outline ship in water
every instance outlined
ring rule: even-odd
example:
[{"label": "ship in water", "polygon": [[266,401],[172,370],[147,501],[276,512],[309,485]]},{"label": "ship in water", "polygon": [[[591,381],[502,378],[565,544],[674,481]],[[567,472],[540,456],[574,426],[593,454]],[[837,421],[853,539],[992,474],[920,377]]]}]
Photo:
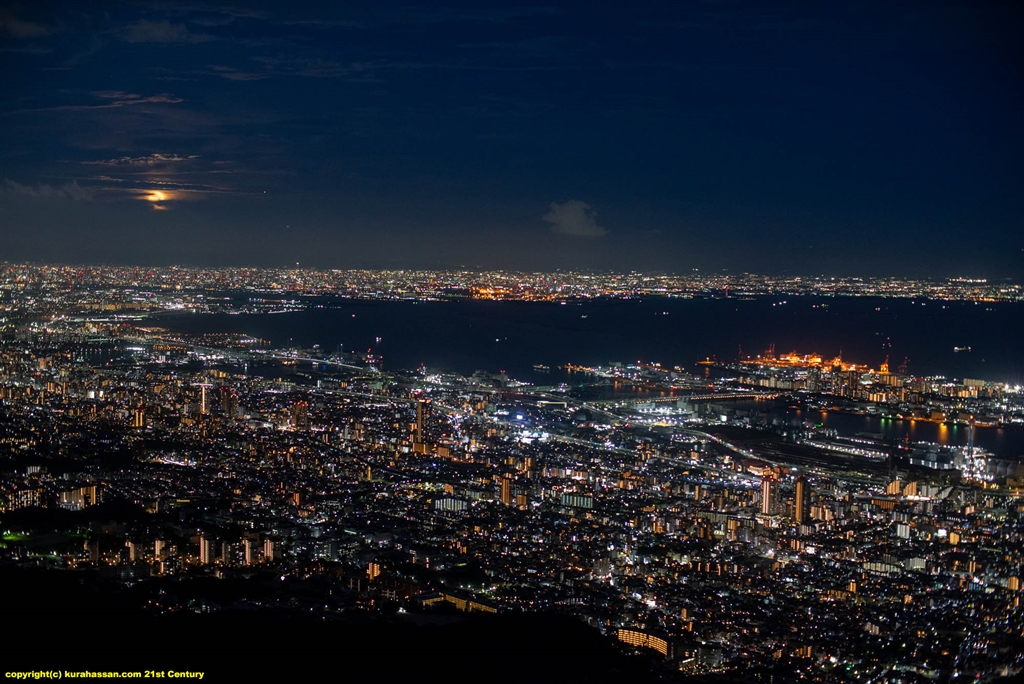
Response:
[{"label": "ship in water", "polygon": [[550,367],[546,365],[542,364],[534,364],[533,367],[534,370],[540,372],[550,372]]}]

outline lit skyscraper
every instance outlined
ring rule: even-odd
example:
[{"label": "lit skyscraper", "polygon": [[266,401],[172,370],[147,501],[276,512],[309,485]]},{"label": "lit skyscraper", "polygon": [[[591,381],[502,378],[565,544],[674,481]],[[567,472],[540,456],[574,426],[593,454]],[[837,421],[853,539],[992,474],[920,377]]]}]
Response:
[{"label": "lit skyscraper", "polygon": [[773,475],[765,475],[762,480],[761,493],[762,493],[761,510],[762,514],[767,515],[771,515],[775,514],[777,507],[778,492],[777,483]]},{"label": "lit skyscraper", "polygon": [[802,475],[797,479],[795,495],[795,508],[794,517],[798,525],[804,524],[808,507],[808,488],[806,478]]}]

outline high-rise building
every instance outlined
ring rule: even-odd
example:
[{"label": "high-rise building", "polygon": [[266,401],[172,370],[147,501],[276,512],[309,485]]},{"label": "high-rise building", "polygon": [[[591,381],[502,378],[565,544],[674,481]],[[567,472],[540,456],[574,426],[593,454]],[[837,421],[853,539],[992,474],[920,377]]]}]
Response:
[{"label": "high-rise building", "polygon": [[508,475],[502,477],[501,482],[501,502],[506,505],[510,505],[513,503],[512,480]]},{"label": "high-rise building", "polygon": [[308,411],[308,403],[304,401],[296,401],[292,408],[291,424],[293,428],[303,429],[308,428],[309,424]]},{"label": "high-rise building", "polygon": [[761,512],[765,515],[774,515],[777,509],[778,489],[777,482],[772,474],[765,474],[762,477],[761,496],[762,494],[761,507]]},{"label": "high-rise building", "polygon": [[255,565],[258,559],[258,549],[254,540],[248,538],[243,540],[244,561],[245,565]]},{"label": "high-rise building", "polygon": [[223,386],[219,388],[221,407],[224,417],[229,418],[233,418],[237,416],[239,403],[235,388]]},{"label": "high-rise building", "polygon": [[804,524],[807,518],[808,510],[809,495],[807,482],[805,477],[802,474],[797,480],[796,484],[794,517],[798,525]]},{"label": "high-rise building", "polygon": [[212,564],[215,559],[215,541],[202,535],[199,543],[200,559],[200,563],[206,565]]},{"label": "high-rise building", "polygon": [[425,416],[429,408],[429,402],[423,399],[417,399],[416,406],[416,412],[415,442],[421,445],[424,441],[423,429]]},{"label": "high-rise building", "polygon": [[[79,510],[99,503],[98,496],[98,487],[95,485],[87,485],[77,489],[61,492],[59,499],[59,504],[62,508],[66,508],[72,510]],[[41,500],[35,501],[30,497],[25,503],[28,505],[41,505]]]}]

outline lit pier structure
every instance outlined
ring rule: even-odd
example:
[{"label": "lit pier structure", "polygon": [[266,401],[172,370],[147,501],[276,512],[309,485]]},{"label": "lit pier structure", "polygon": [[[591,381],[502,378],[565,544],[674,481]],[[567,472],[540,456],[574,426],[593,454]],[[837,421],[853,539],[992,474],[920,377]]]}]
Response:
[{"label": "lit pier structure", "polygon": [[[871,372],[867,365],[844,362],[841,354],[831,359],[825,359],[822,355],[815,353],[801,355],[795,351],[779,355],[775,355],[774,344],[764,354],[740,359],[739,363],[744,365],[781,368],[820,368],[839,369],[843,371]],[[888,373],[888,363],[884,363],[880,372]]]}]

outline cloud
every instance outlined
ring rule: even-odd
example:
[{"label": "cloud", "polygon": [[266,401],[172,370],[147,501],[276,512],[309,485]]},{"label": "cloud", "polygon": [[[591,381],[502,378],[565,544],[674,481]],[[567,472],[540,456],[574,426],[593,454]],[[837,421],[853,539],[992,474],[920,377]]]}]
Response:
[{"label": "cloud", "polygon": [[373,62],[341,62],[314,55],[307,56],[290,54],[280,54],[275,56],[258,57],[254,59],[263,65],[265,73],[282,76],[301,75],[299,76],[330,78],[345,77],[361,80],[374,80],[371,72],[378,65]]},{"label": "cloud", "polygon": [[552,202],[548,213],[543,216],[543,220],[551,224],[553,232],[570,235],[588,237],[599,237],[605,235],[608,231],[596,223],[596,214],[588,203],[577,200],[569,200],[563,203]]},{"label": "cloud", "polygon": [[9,11],[3,9],[0,13],[0,30],[15,38],[25,38],[45,36],[51,34],[51,30],[39,24],[19,19]]},{"label": "cloud", "polygon": [[159,104],[174,104],[182,102],[183,100],[168,93],[159,93],[154,95],[143,97],[134,93],[129,93],[122,91],[92,91],[92,95],[102,99],[111,100],[109,104],[82,106],[92,108],[104,108],[128,106],[142,104],[158,103]]},{"label": "cloud", "polygon": [[132,199],[146,202],[153,210],[165,211],[171,208],[168,203],[184,201],[198,201],[206,199],[215,194],[231,193],[231,191],[209,187],[199,188],[186,184],[164,183],[151,184],[147,187],[138,187],[121,189],[121,197],[126,195]]},{"label": "cloud", "polygon": [[268,74],[241,71],[232,67],[217,65],[210,65],[210,68],[218,75],[225,79],[239,81],[244,81],[261,80],[269,77]]},{"label": "cloud", "polygon": [[96,105],[96,107],[114,107],[150,103],[179,103],[183,100],[167,93],[162,93],[146,97],[142,97],[137,94],[120,91],[95,91],[91,93],[98,98],[113,100],[110,104],[104,105]]},{"label": "cloud", "polygon": [[191,33],[184,24],[173,24],[166,20],[154,22],[143,19],[122,29],[120,35],[126,41],[132,43],[157,43],[161,44],[184,43],[195,43],[213,40],[213,35]]},{"label": "cloud", "polygon": [[81,186],[75,181],[69,182],[61,186],[54,186],[47,184],[41,184],[33,186],[19,183],[5,178],[3,185],[4,190],[28,197],[48,199],[69,199],[83,201],[89,201],[93,199],[94,193],[91,188]]},{"label": "cloud", "polygon": [[100,91],[92,91],[91,94],[102,99],[116,99],[120,100],[131,99],[136,99],[141,97],[140,95],[118,90],[102,90]]},{"label": "cloud", "polygon": [[91,93],[94,97],[109,101],[102,104],[80,105],[65,105],[41,108],[12,110],[3,114],[13,114],[39,112],[76,111],[106,109],[145,104],[177,104],[184,100],[167,93],[162,93],[145,97],[136,94],[119,91],[95,91]]},{"label": "cloud", "polygon": [[181,194],[173,191],[167,191],[151,189],[149,190],[136,190],[133,194],[139,199],[150,203],[151,208],[158,211],[164,211],[168,209],[167,205],[163,204],[163,202],[171,201],[181,199]]},{"label": "cloud", "polygon": [[135,166],[150,167],[159,164],[188,161],[198,159],[198,155],[193,155],[183,156],[175,154],[167,154],[156,153],[139,157],[123,157],[103,160],[87,161],[80,162],[85,165],[120,166]]},{"label": "cloud", "polygon": [[345,78],[358,81],[375,81],[374,70],[382,66],[392,66],[381,62],[369,61],[341,62],[316,55],[281,54],[274,56],[260,56],[251,58],[260,65],[256,71],[238,69],[230,66],[210,64],[208,72],[196,72],[236,81],[253,81],[279,77],[301,76],[325,78]]},{"label": "cloud", "polygon": [[153,210],[162,211],[168,210],[173,202],[202,200],[216,194],[232,193],[231,189],[165,181],[153,181],[139,182],[131,180],[101,176],[90,179],[91,185],[81,186],[76,179],[59,186],[45,184],[29,185],[6,179],[0,185],[3,194],[10,193],[36,199],[88,201],[99,200],[116,201],[126,199],[146,202]]}]

